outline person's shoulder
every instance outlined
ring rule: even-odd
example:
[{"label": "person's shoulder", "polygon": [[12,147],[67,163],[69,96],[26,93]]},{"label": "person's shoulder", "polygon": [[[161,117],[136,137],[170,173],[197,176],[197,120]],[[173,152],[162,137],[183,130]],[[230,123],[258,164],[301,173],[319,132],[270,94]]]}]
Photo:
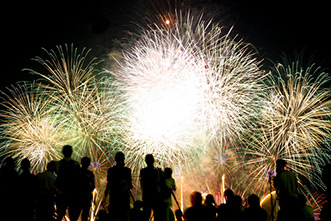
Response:
[{"label": "person's shoulder", "polygon": [[124,167],[124,169],[127,174],[131,174],[131,169],[127,167]]},{"label": "person's shoulder", "polygon": [[228,205],[224,203],[222,203],[217,207],[220,209],[224,209],[228,207]]},{"label": "person's shoulder", "polygon": [[191,207],[186,208],[184,211],[184,215],[189,213],[193,210],[195,209],[191,206]]},{"label": "person's shoulder", "polygon": [[289,176],[287,177],[292,176],[292,177],[297,175],[296,174],[294,171],[290,170],[284,170],[283,173],[284,176]]},{"label": "person's shoulder", "polygon": [[71,159],[71,162],[75,165],[81,166],[79,165],[81,164],[77,161],[73,159]]},{"label": "person's shoulder", "polygon": [[154,167],[154,169],[159,175],[163,175],[163,170],[162,169],[158,167]]},{"label": "person's shoulder", "polygon": [[113,166],[109,167],[107,171],[109,175],[110,174],[116,173],[117,169],[117,167],[116,166]]},{"label": "person's shoulder", "polygon": [[144,173],[148,168],[146,166],[145,168],[141,168],[140,171],[140,173]]},{"label": "person's shoulder", "polygon": [[127,167],[124,167],[124,170],[129,171],[131,171],[131,168]]},{"label": "person's shoulder", "polygon": [[263,208],[262,207],[258,207],[257,210],[260,214],[267,215],[267,211]]}]

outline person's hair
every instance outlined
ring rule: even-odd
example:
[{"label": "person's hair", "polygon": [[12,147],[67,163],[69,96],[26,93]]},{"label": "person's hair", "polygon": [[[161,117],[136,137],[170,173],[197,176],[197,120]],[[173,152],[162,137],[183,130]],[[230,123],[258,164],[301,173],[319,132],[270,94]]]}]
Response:
[{"label": "person's hair", "polygon": [[5,158],[2,164],[2,167],[5,168],[10,169],[14,169],[15,167],[15,161],[12,157],[9,157]]},{"label": "person's hair", "polygon": [[228,199],[233,197],[234,195],[233,191],[230,189],[226,189],[224,192],[224,197],[225,195]]},{"label": "person's hair", "polygon": [[117,152],[115,156],[115,160],[117,163],[121,162],[119,163],[123,163],[125,159],[125,156],[123,152]]},{"label": "person's hair", "polygon": [[279,168],[284,168],[286,165],[286,161],[282,159],[278,159],[276,162],[276,167]]},{"label": "person's hair", "polygon": [[248,204],[252,207],[258,207],[260,203],[260,201],[259,197],[255,194],[251,194],[248,198]]},{"label": "person's hair", "polygon": [[170,178],[172,175],[172,169],[168,167],[164,169],[164,174],[165,178]]},{"label": "person's hair", "polygon": [[82,167],[87,168],[88,168],[91,162],[91,159],[88,157],[86,156],[81,159],[81,163]]},{"label": "person's hair", "polygon": [[232,205],[236,207],[238,207],[242,206],[242,200],[241,196],[237,195],[234,195],[232,199]]},{"label": "person's hair", "polygon": [[65,157],[71,157],[72,153],[73,153],[73,149],[72,146],[68,145],[65,145],[64,147],[63,145],[62,152]]},{"label": "person's hair", "polygon": [[196,191],[195,191],[193,192],[192,192],[190,196],[191,200],[191,202],[192,206],[201,205],[202,203],[202,196],[200,192]]},{"label": "person's hair", "polygon": [[204,203],[207,205],[211,205],[215,204],[214,196],[212,194],[208,194],[205,199]]},{"label": "person's hair", "polygon": [[27,158],[24,158],[21,162],[21,168],[24,169],[29,169],[31,165],[30,162],[31,161]]},{"label": "person's hair", "polygon": [[152,154],[147,154],[145,158],[145,161],[147,165],[151,165],[155,162],[154,157]]}]

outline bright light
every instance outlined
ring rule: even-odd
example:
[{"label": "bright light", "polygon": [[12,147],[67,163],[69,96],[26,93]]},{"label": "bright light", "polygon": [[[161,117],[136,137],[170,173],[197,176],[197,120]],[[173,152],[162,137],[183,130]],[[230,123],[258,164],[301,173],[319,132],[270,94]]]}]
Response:
[{"label": "bright light", "polygon": [[168,19],[166,19],[165,22],[166,25],[169,25],[170,24],[170,20]]},{"label": "bright light", "polygon": [[154,66],[152,70],[145,69],[144,74],[146,76],[139,80],[143,80],[142,84],[136,85],[130,96],[131,103],[133,110],[131,118],[133,123],[131,129],[137,139],[148,140],[152,142],[162,142],[166,139],[176,140],[180,137],[186,136],[188,131],[192,131],[192,127],[194,127],[194,121],[199,110],[200,103],[203,98],[201,90],[199,76],[194,75],[193,69],[189,67],[187,57],[176,56],[176,61],[175,65],[169,58],[164,59],[162,53],[152,52],[153,56],[148,56],[146,62],[151,63],[159,64],[159,66]]}]

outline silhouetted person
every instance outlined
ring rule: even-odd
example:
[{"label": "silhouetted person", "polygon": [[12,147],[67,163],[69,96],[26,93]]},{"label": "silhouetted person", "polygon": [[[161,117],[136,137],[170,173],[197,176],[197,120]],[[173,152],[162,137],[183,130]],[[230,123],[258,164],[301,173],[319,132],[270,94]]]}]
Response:
[{"label": "silhouetted person", "polygon": [[205,208],[202,204],[202,196],[200,192],[194,191],[190,196],[191,203],[191,207],[187,208],[184,213],[184,218],[185,216],[186,221],[202,221],[206,220],[206,212]]},{"label": "silhouetted person", "polygon": [[55,184],[57,190],[56,195],[56,204],[57,208],[58,220],[62,220],[62,219],[65,214],[68,208],[69,216],[71,221],[77,221],[80,212],[79,207],[78,196],[80,172],[80,164],[76,161],[70,158],[73,152],[72,146],[68,145],[65,145],[62,150],[64,158],[57,163],[57,176]]},{"label": "silhouetted person", "polygon": [[268,217],[267,213],[264,209],[260,207],[260,200],[258,196],[254,194],[251,194],[248,198],[248,203],[249,207],[244,210],[243,216],[243,220],[252,221],[267,221]]},{"label": "silhouetted person", "polygon": [[299,206],[299,215],[298,220],[301,221],[313,221],[315,220],[313,208],[312,207],[307,205],[307,201],[306,197],[302,194],[300,194],[299,197],[299,202],[298,200]]},{"label": "silhouetted person", "polygon": [[89,157],[83,157],[81,160],[81,167],[80,171],[81,175],[79,189],[80,187],[79,194],[80,210],[82,210],[81,220],[83,221],[87,221],[89,216],[89,213],[91,205],[92,197],[92,193],[95,187],[95,177],[92,171],[91,172],[88,168],[90,165],[91,161]]},{"label": "silhouetted person", "polygon": [[157,221],[166,219],[166,207],[164,201],[164,196],[165,182],[162,170],[159,168],[154,167],[154,158],[152,154],[146,154],[145,161],[148,166],[140,170],[140,179],[142,191],[143,205],[144,203],[143,210],[145,214],[145,220],[149,220],[153,209],[154,220]]},{"label": "silhouetted person", "polygon": [[208,221],[215,221],[217,216],[217,209],[215,205],[216,205],[214,198],[215,197],[211,194],[208,194],[205,199],[204,204],[204,206],[206,210],[206,216],[205,220]]},{"label": "silhouetted person", "polygon": [[231,212],[232,216],[231,220],[234,221],[239,221],[243,220],[243,215],[244,207],[242,205],[242,198],[238,195],[234,195],[232,201]]},{"label": "silhouetted person", "polygon": [[37,205],[37,209],[36,213],[38,221],[49,221],[53,220],[54,213],[55,193],[55,183],[56,177],[54,173],[55,173],[55,161],[50,161],[47,165],[47,170],[38,174],[36,177],[37,178],[38,190]]},{"label": "silhouetted person", "polygon": [[125,157],[122,152],[118,152],[115,156],[116,165],[108,169],[107,178],[107,184],[105,192],[105,198],[109,193],[109,210],[108,208],[109,216],[111,221],[125,221],[129,220],[130,202],[130,191],[133,187],[131,173],[131,169],[125,166]]},{"label": "silhouetted person", "polygon": [[218,208],[218,213],[217,220],[222,221],[232,220],[231,219],[233,203],[234,192],[230,189],[226,189],[224,192],[224,196],[226,203],[224,204],[220,204]]},{"label": "silhouetted person", "polygon": [[331,202],[330,191],[331,187],[330,182],[331,184],[330,180],[331,164],[329,163],[323,167],[322,180],[325,184],[326,186],[326,201],[327,201],[323,206],[320,216],[321,221],[327,221],[331,220],[331,210],[330,206]]},{"label": "silhouetted person", "polygon": [[282,221],[285,220],[295,220],[298,212],[298,202],[297,179],[296,174],[292,171],[285,170],[286,161],[279,158],[276,162],[276,170],[277,174],[274,180],[274,185],[277,191],[277,194],[279,198],[279,202],[280,210],[278,213],[278,220]]},{"label": "silhouetted person", "polygon": [[170,168],[165,168],[164,171],[165,184],[166,184],[165,196],[164,200],[166,208],[166,216],[167,214],[166,220],[173,221],[176,219],[172,210],[172,197],[173,191],[176,191],[176,184],[174,179],[172,176],[172,169]]},{"label": "silhouetted person", "polygon": [[130,211],[130,219],[128,220],[133,221],[144,221],[143,203],[141,200],[140,200],[138,200],[134,202],[134,206]]},{"label": "silhouetted person", "polygon": [[18,175],[15,169],[15,162],[13,158],[9,157],[7,157],[3,162],[0,171],[0,213],[1,215],[6,214],[10,214],[11,221],[12,220],[18,219],[17,214],[17,208],[12,205],[16,205],[19,198],[20,197],[17,192],[18,188]]},{"label": "silhouetted person", "polygon": [[35,203],[36,197],[36,188],[37,184],[35,175],[30,172],[30,162],[28,158],[24,158],[21,162],[21,172],[19,173],[18,182],[18,186],[19,200],[18,207],[19,205],[19,210],[18,214],[20,218],[20,220],[34,220]]}]

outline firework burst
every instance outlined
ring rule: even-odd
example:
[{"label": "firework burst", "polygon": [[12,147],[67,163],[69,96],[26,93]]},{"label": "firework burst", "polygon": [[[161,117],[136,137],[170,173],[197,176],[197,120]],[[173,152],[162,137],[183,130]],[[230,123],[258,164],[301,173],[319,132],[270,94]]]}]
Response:
[{"label": "firework burst", "polygon": [[34,59],[45,68],[45,72],[29,71],[42,77],[40,85],[44,90],[53,106],[56,108],[56,115],[61,116],[61,122],[65,131],[63,140],[73,145],[77,152],[82,153],[86,151],[90,148],[97,147],[100,149],[109,148],[115,139],[114,133],[119,131],[117,117],[122,113],[119,107],[119,103],[114,88],[109,89],[97,79],[101,73],[96,68],[98,62],[94,59],[87,61],[89,51],[84,49],[80,52],[72,46],[70,48],[66,45],[64,50],[59,46],[57,51],[50,51],[45,50],[49,57],[49,60],[38,57]]},{"label": "firework burst", "polygon": [[2,111],[0,116],[3,118],[1,125],[1,132],[3,141],[3,145],[1,150],[2,154],[11,154],[19,159],[19,161],[24,158],[30,159],[32,168],[39,170],[45,168],[46,164],[51,160],[60,158],[59,150],[57,148],[62,146],[61,137],[62,125],[58,123],[58,118],[52,114],[53,110],[48,101],[43,94],[39,94],[37,88],[31,88],[31,85],[21,85],[9,90],[9,94],[4,94],[2,105],[5,109]]},{"label": "firework burst", "polygon": [[251,124],[249,120],[253,117],[258,104],[258,98],[264,86],[261,82],[266,73],[259,70],[259,64],[249,50],[249,47],[241,42],[237,42],[221,32],[221,28],[210,21],[204,21],[202,16],[193,16],[189,13],[177,12],[171,26],[156,25],[143,33],[139,41],[129,50],[124,51],[124,59],[120,63],[120,72],[113,73],[121,83],[120,87],[124,92],[128,108],[127,141],[127,153],[134,163],[147,153],[152,153],[161,162],[170,162],[174,165],[185,164],[205,151],[204,145],[217,136],[221,140],[238,136]]},{"label": "firework burst", "polygon": [[289,168],[298,174],[299,182],[302,187],[308,185],[307,180],[311,184],[313,188],[324,188],[324,184],[321,181],[321,166],[331,159],[330,150],[322,145],[325,141],[330,139],[330,135],[331,121],[330,122],[331,110],[330,91],[322,87],[328,80],[328,75],[313,65],[306,68],[301,67],[299,61],[287,64],[278,64],[274,70],[275,76],[271,81],[274,86],[270,88],[270,91],[264,106],[261,111],[261,116],[259,133],[255,133],[253,138],[247,143],[249,147],[246,151],[249,160],[247,162],[252,185],[260,185],[262,190],[266,192],[268,185],[268,180],[265,174],[275,174],[275,161],[280,158],[287,161]]}]

